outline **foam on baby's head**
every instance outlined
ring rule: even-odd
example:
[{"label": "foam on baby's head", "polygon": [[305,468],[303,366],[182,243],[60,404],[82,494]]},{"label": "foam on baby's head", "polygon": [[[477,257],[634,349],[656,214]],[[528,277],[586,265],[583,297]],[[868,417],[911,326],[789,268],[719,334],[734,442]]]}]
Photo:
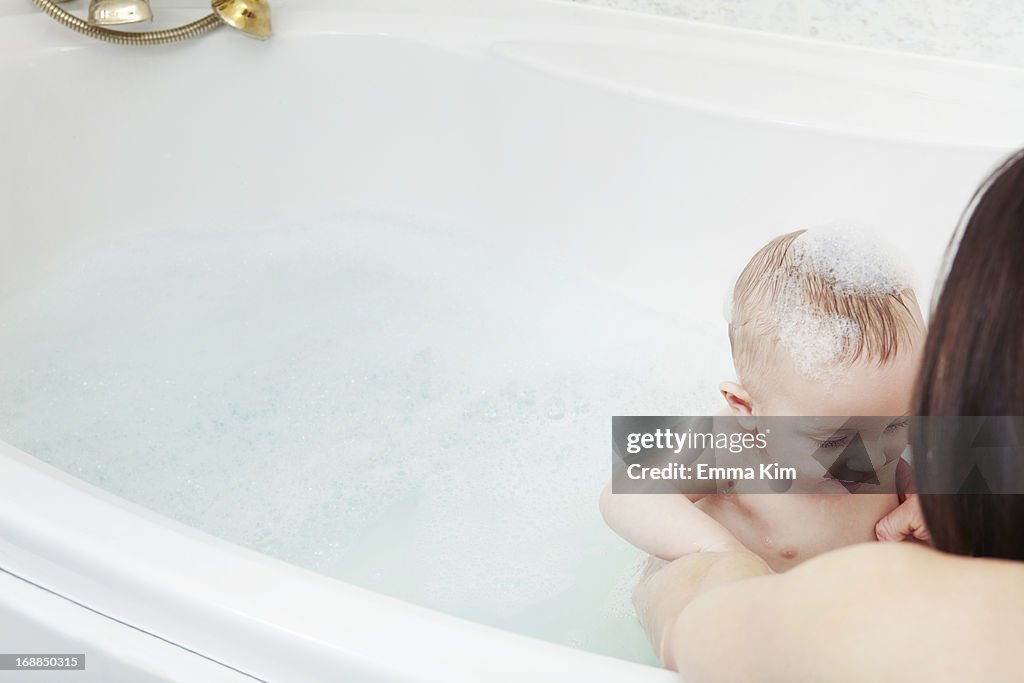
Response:
[{"label": "foam on baby's head", "polygon": [[843,227],[830,226],[805,231],[792,242],[793,265],[796,269],[815,274],[831,283],[837,295],[885,296],[910,289],[909,278],[906,271],[895,259],[891,249],[867,232]]},{"label": "foam on baby's head", "polygon": [[895,258],[891,249],[866,233],[846,228],[830,227],[790,233],[772,240],[751,259],[737,280],[734,290],[729,330],[736,369],[742,381],[750,386],[771,365],[777,350],[785,351],[798,370],[807,377],[826,379],[860,358],[884,364],[920,330],[920,317],[908,275]]}]

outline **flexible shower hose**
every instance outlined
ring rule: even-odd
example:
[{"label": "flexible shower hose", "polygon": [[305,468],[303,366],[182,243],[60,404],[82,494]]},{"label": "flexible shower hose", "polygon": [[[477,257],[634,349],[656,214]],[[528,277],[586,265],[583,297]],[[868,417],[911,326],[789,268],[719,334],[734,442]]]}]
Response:
[{"label": "flexible shower hose", "polygon": [[113,43],[129,45],[151,45],[176,42],[202,35],[222,25],[222,20],[215,12],[191,23],[170,29],[156,31],[134,32],[120,31],[92,25],[59,7],[51,0],[32,0],[36,5],[51,17],[67,27],[93,38]]}]

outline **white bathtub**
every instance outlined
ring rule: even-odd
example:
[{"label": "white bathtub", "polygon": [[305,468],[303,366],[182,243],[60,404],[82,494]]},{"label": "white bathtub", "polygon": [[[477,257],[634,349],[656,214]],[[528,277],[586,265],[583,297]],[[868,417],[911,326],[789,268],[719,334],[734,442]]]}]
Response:
[{"label": "white bathtub", "polygon": [[[915,257],[926,293],[960,212],[980,179],[1002,155],[1024,141],[1024,71],[885,53],[536,0],[280,2],[275,14],[275,37],[261,44],[223,30],[191,43],[139,50],[92,43],[31,10],[26,2],[0,17],[0,261],[0,301],[60,270],[92,243],[144,231],[172,233],[214,215],[229,225],[309,215],[333,206],[402,211],[466,231],[487,230],[487,240],[514,258],[553,259],[567,276],[658,311],[678,311],[681,295],[694,318],[720,316],[720,292],[754,247],[781,231],[836,220],[866,222]],[[5,651],[85,652],[89,668],[73,680],[270,681],[574,681],[671,680],[667,672],[535,640],[446,616],[303,570],[199,533],[98,490],[0,442],[0,643]],[[162,16],[192,18],[199,10],[174,10]]]}]

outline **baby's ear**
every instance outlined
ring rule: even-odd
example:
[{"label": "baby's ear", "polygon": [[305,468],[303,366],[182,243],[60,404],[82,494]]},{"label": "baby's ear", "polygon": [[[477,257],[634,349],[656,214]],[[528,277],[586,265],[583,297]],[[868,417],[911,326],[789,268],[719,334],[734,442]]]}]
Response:
[{"label": "baby's ear", "polygon": [[725,399],[732,414],[737,417],[746,417],[752,415],[753,409],[751,398],[749,392],[740,384],[733,382],[722,382],[719,387],[720,391]]},{"label": "baby's ear", "polygon": [[742,429],[753,431],[756,427],[756,420],[753,416],[753,405],[749,392],[740,384],[733,382],[721,382],[719,388],[728,405],[730,412],[737,420]]}]

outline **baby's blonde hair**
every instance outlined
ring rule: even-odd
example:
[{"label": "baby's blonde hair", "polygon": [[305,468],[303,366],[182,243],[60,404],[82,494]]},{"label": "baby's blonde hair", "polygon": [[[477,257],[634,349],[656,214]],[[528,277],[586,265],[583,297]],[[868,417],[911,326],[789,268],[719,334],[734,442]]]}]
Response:
[{"label": "baby's blonde hair", "polygon": [[[830,350],[830,364],[844,366],[862,359],[882,365],[891,359],[922,329],[916,296],[908,285],[885,291],[851,291],[839,286],[829,273],[803,267],[793,247],[794,243],[805,231],[800,230],[776,237],[758,251],[747,264],[735,283],[729,327],[729,336],[738,379],[749,387],[769,367],[779,346],[781,328],[794,308],[802,310],[803,322],[839,321],[853,333],[834,335],[829,341],[836,346]],[[809,335],[810,343],[826,343]]]}]

